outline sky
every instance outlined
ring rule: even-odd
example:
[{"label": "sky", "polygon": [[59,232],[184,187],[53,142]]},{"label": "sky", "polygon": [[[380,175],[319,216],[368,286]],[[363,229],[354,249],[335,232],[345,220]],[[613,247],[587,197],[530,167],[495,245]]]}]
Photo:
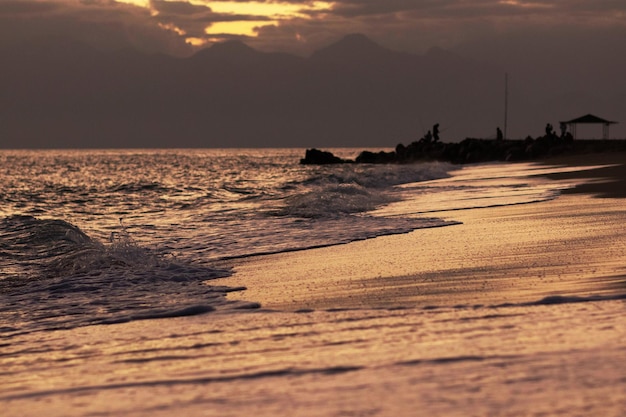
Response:
[{"label": "sky", "polygon": [[[626,137],[626,56],[623,52],[626,44],[626,0],[327,0],[254,1],[156,0],[0,0],[0,50],[27,49],[41,39],[74,39],[103,51],[131,49],[148,54],[160,53],[179,58],[189,57],[201,50],[225,41],[238,40],[257,50],[267,52],[285,52],[305,58],[349,34],[361,33],[386,49],[413,54],[427,54],[436,47],[470,60],[490,65],[497,75],[492,82],[500,90],[505,71],[510,76],[510,130],[518,137],[542,134],[546,121],[556,125],[559,120],[574,118],[589,113],[621,123],[612,127],[612,137]],[[454,97],[446,98],[451,103],[449,132],[459,139],[466,135],[487,135],[493,133],[496,115],[480,126],[457,123],[465,109],[453,108]],[[424,125],[441,122],[448,109],[444,107],[437,120],[425,120]],[[21,127],[12,125],[8,132],[17,132]],[[16,112],[11,103],[6,101],[5,107]],[[499,96],[493,106],[499,109],[501,105]]]},{"label": "sky", "polygon": [[297,0],[283,1],[124,0],[0,0],[0,37],[4,42],[49,34],[69,34],[106,46],[127,43],[144,50],[184,55],[217,42],[229,39],[241,39],[254,48],[267,51],[283,51],[305,55],[349,33],[363,33],[387,48],[420,54],[432,47],[451,48],[483,39],[514,34],[521,36],[539,32],[547,35],[573,31],[585,31],[591,34],[597,31],[622,30],[626,27],[626,3],[622,0],[352,0],[318,1]]}]

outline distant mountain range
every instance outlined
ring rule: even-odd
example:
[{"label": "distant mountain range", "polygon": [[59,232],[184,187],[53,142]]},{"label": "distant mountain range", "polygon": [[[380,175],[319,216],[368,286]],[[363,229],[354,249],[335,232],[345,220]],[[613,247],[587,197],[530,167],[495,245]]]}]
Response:
[{"label": "distant mountain range", "polygon": [[[0,51],[3,63],[0,67],[0,146],[5,148],[38,147],[251,147],[262,146],[285,147],[394,146],[400,142],[408,143],[419,138],[436,123],[440,123],[443,141],[456,141],[467,136],[494,137],[497,126],[503,125],[504,69],[493,63],[465,58],[459,54],[435,48],[423,55],[406,54],[387,49],[356,33],[317,51],[308,58],[286,54],[259,52],[237,41],[217,44],[188,58],[175,58],[163,55],[145,55],[132,50],[102,51],[74,41],[51,39]],[[534,101],[536,93],[519,83],[511,102],[517,123],[543,125],[557,120],[544,120],[538,113],[543,109],[570,104],[579,97],[541,97],[541,106]],[[614,100],[621,100],[624,91],[617,91]]]}]

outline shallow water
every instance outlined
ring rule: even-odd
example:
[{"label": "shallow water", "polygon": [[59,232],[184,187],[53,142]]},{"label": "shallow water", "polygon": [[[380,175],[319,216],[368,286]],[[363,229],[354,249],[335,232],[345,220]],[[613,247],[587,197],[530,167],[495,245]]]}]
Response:
[{"label": "shallow water", "polygon": [[90,415],[166,416],[171,414],[228,416],[263,415],[343,416],[348,415],[400,415],[476,416],[583,415],[621,416],[626,405],[624,301],[602,301],[503,307],[379,310],[345,310],[287,313],[260,311],[254,313],[216,314],[166,320],[157,324],[145,321],[20,336],[2,348],[2,393],[3,415],[81,416]]}]

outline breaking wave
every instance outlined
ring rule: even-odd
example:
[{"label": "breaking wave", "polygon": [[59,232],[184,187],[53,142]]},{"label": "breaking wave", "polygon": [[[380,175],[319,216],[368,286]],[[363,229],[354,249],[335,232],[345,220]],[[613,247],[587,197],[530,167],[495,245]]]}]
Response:
[{"label": "breaking wave", "polygon": [[289,183],[292,191],[283,201],[283,206],[276,210],[274,214],[308,218],[333,218],[343,215],[367,212],[402,198],[392,186],[396,185],[445,178],[453,168],[451,164],[434,162],[411,165],[391,165],[361,166],[349,165],[331,168],[321,167],[304,180],[298,183]]},{"label": "breaking wave", "polygon": [[47,329],[70,328],[85,325],[113,323],[134,320],[201,314],[223,307],[251,307],[252,305],[232,305],[223,295],[238,288],[208,286],[204,281],[229,275],[230,271],[197,266],[156,252],[135,243],[122,225],[120,232],[112,233],[109,243],[98,242],[70,223],[56,219],[39,219],[29,216],[11,216],[0,221],[0,297],[2,301],[0,316],[5,324],[0,332],[11,333]]}]

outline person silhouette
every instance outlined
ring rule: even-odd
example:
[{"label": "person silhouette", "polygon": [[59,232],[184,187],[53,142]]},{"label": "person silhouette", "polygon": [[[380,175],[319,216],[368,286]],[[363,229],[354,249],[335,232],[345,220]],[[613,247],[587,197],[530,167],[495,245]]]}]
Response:
[{"label": "person silhouette", "polygon": [[436,123],[433,127],[432,133],[433,141],[436,142],[439,140],[439,123]]},{"label": "person silhouette", "polygon": [[503,135],[502,131],[498,126],[497,128],[497,134],[496,139],[499,140],[503,140]]}]

